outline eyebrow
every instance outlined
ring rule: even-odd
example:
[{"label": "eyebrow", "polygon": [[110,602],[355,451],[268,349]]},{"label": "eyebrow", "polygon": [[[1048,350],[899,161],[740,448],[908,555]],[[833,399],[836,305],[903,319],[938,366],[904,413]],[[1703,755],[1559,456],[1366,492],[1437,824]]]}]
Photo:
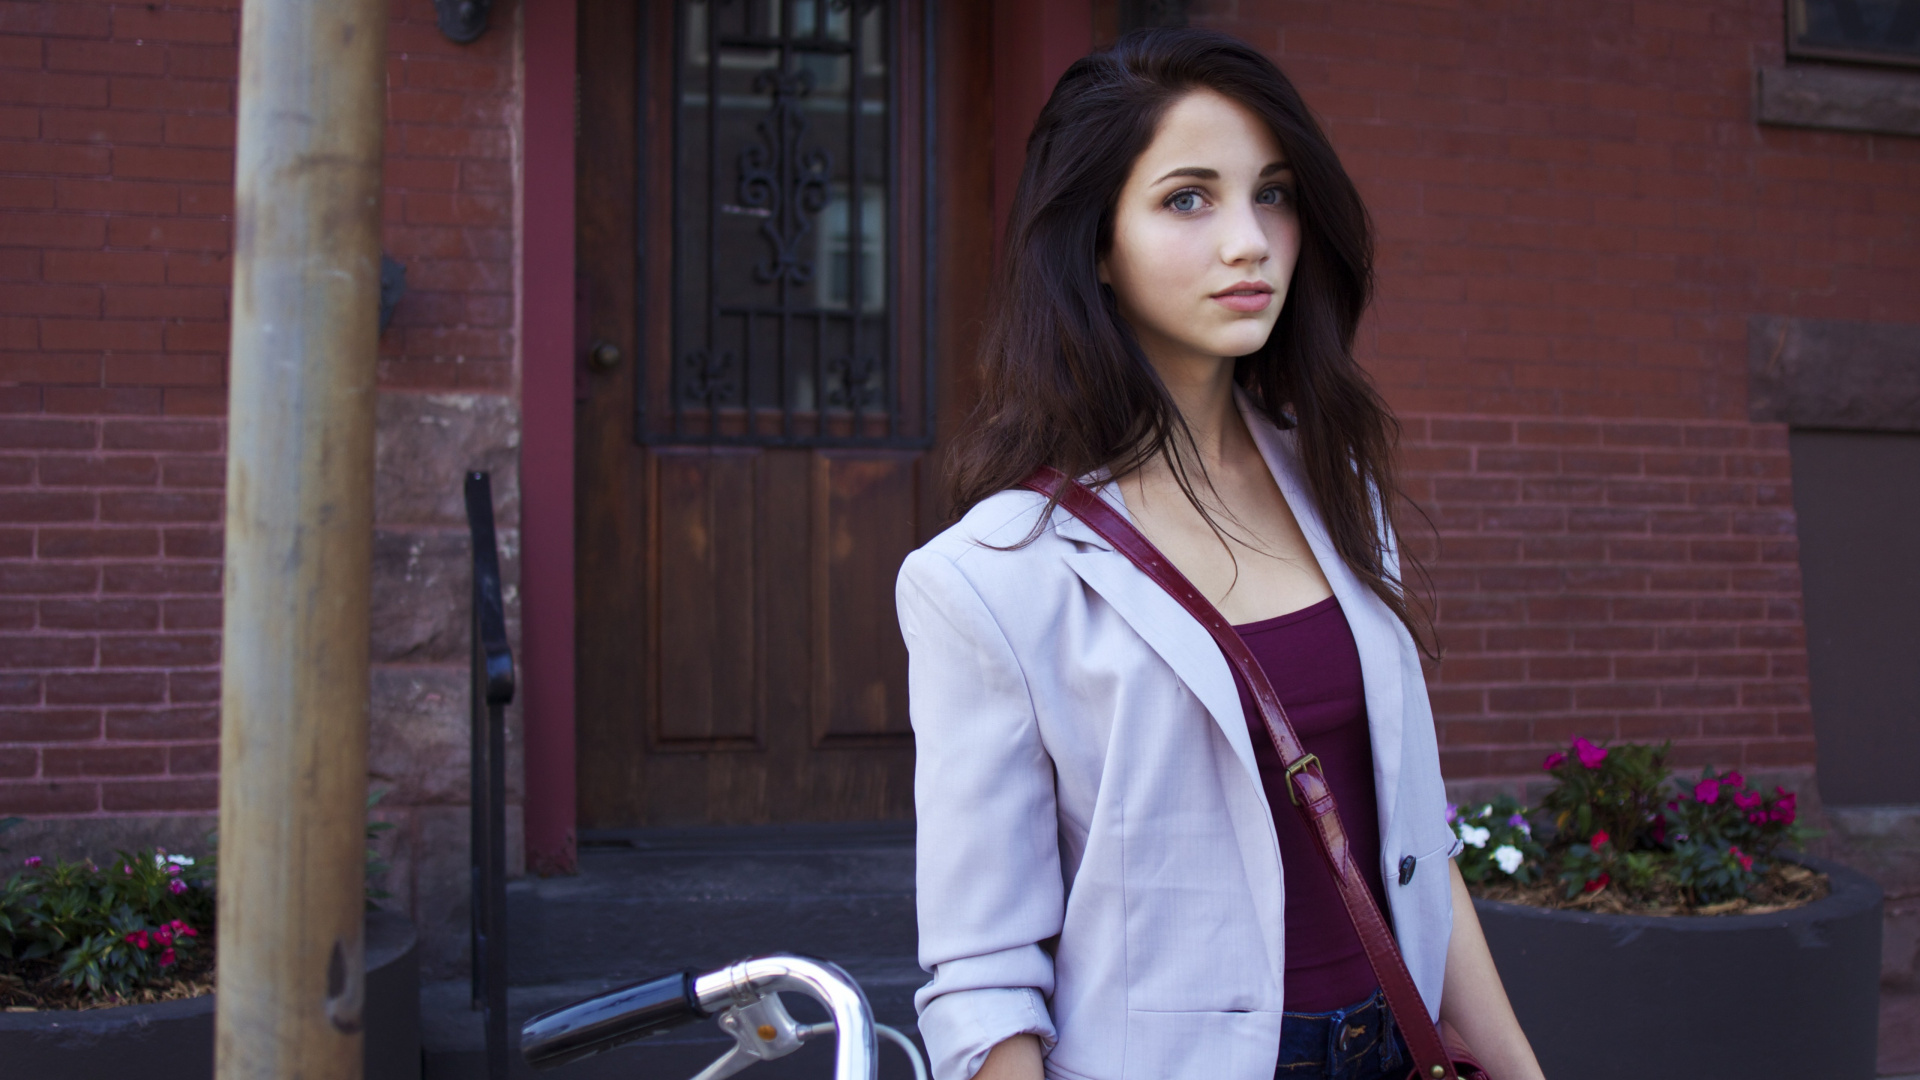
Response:
[{"label": "eyebrow", "polygon": [[[1203,167],[1192,166],[1176,168],[1153,182],[1157,184],[1176,177],[1186,177],[1203,180],[1218,180],[1220,175],[1217,170]],[[1289,165],[1284,160],[1267,164],[1258,175],[1264,179],[1277,173],[1291,171]]]}]

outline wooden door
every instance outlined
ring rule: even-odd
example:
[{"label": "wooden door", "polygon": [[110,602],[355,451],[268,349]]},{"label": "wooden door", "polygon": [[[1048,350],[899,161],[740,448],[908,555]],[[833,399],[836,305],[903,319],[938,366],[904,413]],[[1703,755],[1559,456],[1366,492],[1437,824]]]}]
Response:
[{"label": "wooden door", "polygon": [[967,403],[952,373],[969,362],[990,260],[991,196],[984,148],[989,139],[986,5],[939,4],[937,28],[920,25],[928,6],[912,0],[660,0],[644,4],[582,4],[580,30],[577,622],[579,807],[581,827],[890,819],[912,816],[912,746],[892,585],[901,559],[940,527],[939,453]]}]

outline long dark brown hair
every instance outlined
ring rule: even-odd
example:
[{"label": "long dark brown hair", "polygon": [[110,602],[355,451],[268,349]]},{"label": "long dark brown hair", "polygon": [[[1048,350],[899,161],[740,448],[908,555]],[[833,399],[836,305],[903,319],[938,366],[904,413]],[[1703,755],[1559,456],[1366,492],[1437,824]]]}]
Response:
[{"label": "long dark brown hair", "polygon": [[1176,406],[1097,276],[1097,264],[1110,248],[1117,197],[1170,105],[1192,90],[1210,89],[1248,108],[1271,127],[1294,174],[1301,245],[1282,311],[1266,345],[1235,362],[1235,379],[1261,411],[1282,428],[1295,428],[1303,468],[1335,548],[1353,572],[1387,605],[1428,652],[1432,627],[1427,612],[1415,609],[1390,559],[1383,530],[1386,498],[1397,494],[1393,461],[1399,426],[1352,355],[1354,335],[1373,288],[1370,222],[1359,193],[1294,87],[1273,62],[1243,41],[1197,28],[1137,31],[1072,65],[1062,76],[1036,122],[1011,208],[996,299],[982,340],[983,396],[950,461],[950,493],[957,513],[1017,483],[1043,463],[1076,477],[1103,467],[1122,477],[1160,456],[1207,521],[1213,521],[1188,481],[1181,444],[1192,445]]}]

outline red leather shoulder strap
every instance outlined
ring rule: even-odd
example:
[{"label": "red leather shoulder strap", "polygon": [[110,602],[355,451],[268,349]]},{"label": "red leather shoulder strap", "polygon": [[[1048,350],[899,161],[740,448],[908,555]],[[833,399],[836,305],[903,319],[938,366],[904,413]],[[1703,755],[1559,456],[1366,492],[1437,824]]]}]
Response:
[{"label": "red leather shoulder strap", "polygon": [[1391,933],[1356,862],[1332,794],[1316,758],[1306,754],[1262,668],[1226,619],[1133,525],[1096,494],[1054,469],[1043,466],[1023,481],[1022,486],[1055,499],[1154,580],[1206,628],[1249,687],[1267,731],[1288,774],[1290,790],[1336,880],[1345,906],[1415,1061],[1414,1077],[1453,1080],[1457,1076],[1440,1034],[1432,1022]]}]

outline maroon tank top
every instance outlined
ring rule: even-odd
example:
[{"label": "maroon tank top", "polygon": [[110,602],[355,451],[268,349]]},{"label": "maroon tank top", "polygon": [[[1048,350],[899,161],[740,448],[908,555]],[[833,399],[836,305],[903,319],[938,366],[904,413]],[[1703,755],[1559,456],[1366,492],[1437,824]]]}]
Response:
[{"label": "maroon tank top", "polygon": [[[1276,618],[1235,627],[1272,685],[1306,751],[1318,757],[1352,843],[1354,855],[1384,915],[1388,910],[1380,871],[1380,840],[1371,747],[1360,661],[1352,633],[1335,597]],[[1290,1012],[1324,1012],[1348,1006],[1367,998],[1379,985],[1348,916],[1331,873],[1298,809],[1290,802],[1284,771],[1246,685],[1235,673],[1261,777],[1273,814],[1285,878],[1285,1008]]]}]

